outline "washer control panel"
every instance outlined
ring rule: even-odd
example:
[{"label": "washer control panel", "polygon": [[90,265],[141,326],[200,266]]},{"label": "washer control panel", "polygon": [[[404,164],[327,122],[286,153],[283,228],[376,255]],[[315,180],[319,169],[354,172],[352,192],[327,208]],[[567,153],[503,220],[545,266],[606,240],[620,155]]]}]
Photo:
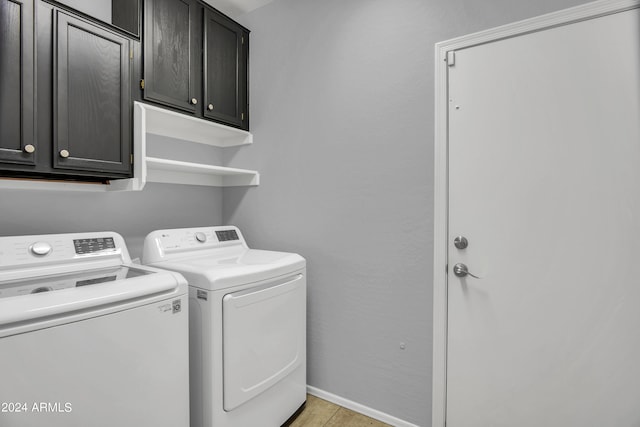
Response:
[{"label": "washer control panel", "polygon": [[18,236],[0,237],[0,267],[21,266],[62,263],[78,261],[87,257],[97,258],[104,257],[119,257],[124,262],[130,261],[124,241],[119,234],[111,232],[102,233],[77,233],[50,235]]},{"label": "washer control panel", "polygon": [[103,252],[116,249],[115,243],[113,237],[99,237],[95,238],[74,239],[73,241],[76,254],[87,254],[99,252]]}]

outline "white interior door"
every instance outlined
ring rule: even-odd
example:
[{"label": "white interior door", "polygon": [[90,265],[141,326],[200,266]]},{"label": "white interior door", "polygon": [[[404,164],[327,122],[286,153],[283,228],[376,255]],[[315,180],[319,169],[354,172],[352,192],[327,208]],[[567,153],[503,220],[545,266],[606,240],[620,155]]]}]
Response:
[{"label": "white interior door", "polygon": [[[640,426],[640,135],[640,13],[635,9],[455,51],[455,64],[449,68],[449,206],[447,372],[446,427]],[[456,263],[464,263],[475,277],[459,278],[451,271]],[[453,245],[456,235],[468,238],[468,247],[460,250]]]}]

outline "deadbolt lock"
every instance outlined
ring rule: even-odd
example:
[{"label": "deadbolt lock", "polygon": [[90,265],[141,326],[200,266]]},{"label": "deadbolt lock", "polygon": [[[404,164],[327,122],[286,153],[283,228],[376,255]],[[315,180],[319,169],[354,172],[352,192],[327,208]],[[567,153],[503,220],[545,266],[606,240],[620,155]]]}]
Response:
[{"label": "deadbolt lock", "polygon": [[458,249],[466,249],[468,246],[468,240],[463,236],[457,236],[454,240],[454,246]]}]

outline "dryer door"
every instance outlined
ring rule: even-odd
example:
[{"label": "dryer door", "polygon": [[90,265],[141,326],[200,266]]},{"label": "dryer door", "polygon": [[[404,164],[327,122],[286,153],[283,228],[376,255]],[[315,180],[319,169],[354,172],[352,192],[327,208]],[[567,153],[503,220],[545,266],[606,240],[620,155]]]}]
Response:
[{"label": "dryer door", "polygon": [[223,405],[225,411],[230,411],[282,380],[304,362],[306,355],[306,280],[304,274],[297,274],[267,284],[223,296]]}]

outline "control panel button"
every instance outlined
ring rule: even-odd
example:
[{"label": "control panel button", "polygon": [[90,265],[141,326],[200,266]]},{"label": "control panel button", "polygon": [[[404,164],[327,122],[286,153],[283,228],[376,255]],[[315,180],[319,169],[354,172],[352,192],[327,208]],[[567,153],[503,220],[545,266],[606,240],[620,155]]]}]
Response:
[{"label": "control panel button", "polygon": [[195,235],[195,237],[197,241],[202,243],[206,242],[207,239],[205,233],[201,232],[197,232]]},{"label": "control panel button", "polygon": [[32,245],[31,244],[30,251],[31,253],[37,256],[45,256],[49,254],[52,250],[52,247],[49,243],[45,242],[37,242]]}]

